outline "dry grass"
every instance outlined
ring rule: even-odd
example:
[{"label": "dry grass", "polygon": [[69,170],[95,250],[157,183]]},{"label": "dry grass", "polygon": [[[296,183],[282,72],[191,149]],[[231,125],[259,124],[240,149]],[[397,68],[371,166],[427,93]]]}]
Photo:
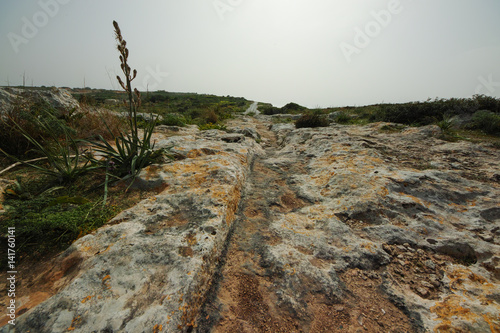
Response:
[{"label": "dry grass", "polygon": [[117,136],[122,132],[126,131],[127,127],[126,120],[113,112],[102,108],[94,108],[86,106],[83,106],[81,111],[77,115],[72,117],[69,122],[69,125],[76,130],[78,138],[87,139],[96,139],[100,135],[106,139],[112,139]]}]

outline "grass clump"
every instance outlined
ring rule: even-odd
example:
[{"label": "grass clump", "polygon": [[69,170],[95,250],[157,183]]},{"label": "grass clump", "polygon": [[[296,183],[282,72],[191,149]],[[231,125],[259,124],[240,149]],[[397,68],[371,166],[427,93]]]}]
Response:
[{"label": "grass clump", "polygon": [[[0,217],[0,240],[4,238],[9,227],[15,227],[18,243],[16,249],[19,260],[29,256],[33,258],[64,249],[79,237],[88,233],[103,225],[119,211],[117,206],[102,206],[100,197],[83,197],[82,188],[73,186],[51,187],[50,178],[34,173],[29,173],[28,176],[19,177],[15,184],[7,188],[4,194],[6,199],[3,203],[5,211]],[[5,266],[6,262],[2,259],[0,266]],[[90,180],[89,174],[85,179]],[[0,249],[1,253],[6,249]]]},{"label": "grass clump", "polygon": [[198,125],[199,130],[203,131],[210,130],[218,130],[227,131],[227,127],[223,124],[218,124],[208,123],[206,124]]},{"label": "grass clump", "polygon": [[348,114],[344,112],[341,112],[336,116],[335,121],[340,124],[346,124],[350,123],[352,119]]},{"label": "grass clump", "polygon": [[295,121],[295,127],[298,128],[306,128],[323,127],[327,127],[329,126],[329,122],[327,118],[323,115],[317,114],[307,114],[300,117],[300,118]]},{"label": "grass clump", "polygon": [[379,131],[381,132],[388,133],[397,133],[402,131],[402,130],[407,127],[405,125],[397,124],[389,124],[382,126]]}]

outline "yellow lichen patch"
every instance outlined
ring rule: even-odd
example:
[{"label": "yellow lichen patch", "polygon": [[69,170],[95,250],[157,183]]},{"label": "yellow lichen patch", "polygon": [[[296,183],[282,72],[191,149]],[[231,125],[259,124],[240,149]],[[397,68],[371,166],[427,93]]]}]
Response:
[{"label": "yellow lichen patch", "polygon": [[105,289],[111,289],[110,280],[111,279],[110,275],[106,275],[102,280],[103,285],[107,288]]},{"label": "yellow lichen patch", "polygon": [[430,207],[430,203],[429,203],[418,198],[414,196],[401,192],[399,192],[400,195],[411,199],[413,201],[419,204],[428,208]]},{"label": "yellow lichen patch", "polygon": [[81,302],[82,303],[86,303],[86,302],[91,300],[93,296],[88,296],[84,298]]},{"label": "yellow lichen patch", "polygon": [[70,326],[67,330],[68,331],[72,331],[76,329],[79,324],[81,324],[82,318],[81,320],[81,316],[77,316],[72,319],[72,322]]},{"label": "yellow lichen patch", "polygon": [[468,210],[465,206],[456,204],[454,203],[449,203],[448,205],[451,207],[455,208],[457,211],[458,212],[462,213],[468,211]]},{"label": "yellow lichen patch", "polygon": [[450,280],[450,286],[454,292],[466,292],[469,287],[477,288],[485,292],[489,292],[494,286],[493,284],[489,283],[487,279],[481,276],[474,273],[468,269],[459,267],[454,269],[448,276]]},{"label": "yellow lichen patch", "polygon": [[363,248],[367,250],[372,253],[375,253],[374,248],[373,250],[374,244],[372,243],[364,243],[360,246]]},{"label": "yellow lichen patch", "polygon": [[204,155],[204,153],[199,149],[194,149],[190,150],[187,154],[187,157],[190,158],[194,158]]},{"label": "yellow lichen patch", "polygon": [[292,276],[296,274],[296,272],[295,268],[293,268],[290,264],[286,264],[284,267],[285,272],[290,275]]},{"label": "yellow lichen patch", "polygon": [[189,233],[185,238],[185,243],[186,241],[188,245],[193,246],[197,244],[198,242],[195,233]]},{"label": "yellow lichen patch", "polygon": [[384,197],[388,195],[389,194],[389,190],[385,187],[383,187],[377,191],[377,195],[381,196],[385,196]]},{"label": "yellow lichen patch", "polygon": [[281,226],[285,229],[289,230],[297,234],[307,235],[308,237],[312,233],[305,228],[308,224],[304,217],[295,213],[291,213],[286,216]]},{"label": "yellow lichen patch", "polygon": [[157,333],[163,331],[163,326],[158,324],[154,326],[153,329],[153,333]]},{"label": "yellow lichen patch", "polygon": [[[500,332],[500,307],[487,296],[494,292],[496,287],[485,278],[464,267],[456,267],[447,275],[450,280],[450,289],[455,293],[448,296],[442,301],[436,303],[430,310],[438,317],[434,320],[441,321],[434,329],[435,332],[456,332],[452,322],[458,319],[473,324],[479,321],[483,320],[490,326],[491,332]],[[467,306],[471,301],[474,304],[481,303],[483,308],[479,313],[477,307]],[[472,289],[475,292],[471,293]],[[491,313],[492,311],[496,314]]]},{"label": "yellow lichen patch", "polygon": [[439,223],[440,224],[444,224],[444,218],[437,216],[435,216],[427,214],[423,214],[424,217],[432,220]]}]

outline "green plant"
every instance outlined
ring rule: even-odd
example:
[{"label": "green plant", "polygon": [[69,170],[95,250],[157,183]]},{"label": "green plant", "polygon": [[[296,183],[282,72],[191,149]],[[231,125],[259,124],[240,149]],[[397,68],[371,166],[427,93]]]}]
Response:
[{"label": "green plant", "polygon": [[351,117],[346,113],[344,112],[340,112],[336,117],[335,121],[340,124],[347,124],[351,121]]},{"label": "green plant", "polygon": [[436,122],[436,125],[440,127],[442,131],[446,133],[450,132],[450,131],[454,125],[455,121],[454,117],[453,117],[448,114],[445,114],[442,116],[442,120]]},{"label": "green plant", "polygon": [[379,131],[382,132],[388,133],[392,133],[401,132],[406,126],[399,124],[388,124],[383,126],[382,126]]},{"label": "green plant", "polygon": [[19,132],[34,147],[33,150],[39,155],[44,157],[46,162],[41,165],[21,160],[0,149],[2,153],[23,164],[33,168],[50,177],[55,179],[60,183],[68,183],[73,181],[81,175],[97,167],[91,164],[85,153],[80,151],[79,144],[79,140],[75,139],[66,127],[61,127],[64,134],[62,140],[52,129],[51,123],[55,121],[54,116],[47,112],[41,119],[36,118],[36,122],[43,133],[47,133],[48,138],[41,140],[36,139],[21,126],[14,121],[14,124]]},{"label": "green plant", "polygon": [[210,123],[214,124],[218,122],[219,121],[219,117],[217,115],[214,110],[208,110],[205,115],[204,117],[207,124]]},{"label": "green plant", "polygon": [[186,121],[184,117],[172,114],[168,114],[164,115],[162,120],[158,121],[158,124],[170,126],[177,126],[182,127],[186,126]]},{"label": "green plant", "polygon": [[19,243],[16,250],[21,258],[27,255],[41,255],[56,250],[62,250],[79,237],[103,225],[113,216],[117,213],[116,207],[102,206],[98,202],[94,202],[78,197],[54,197],[50,195],[38,195],[28,200],[18,199],[7,199],[5,203],[6,211],[0,218],[0,235],[4,235],[8,227],[15,226]]},{"label": "green plant", "polygon": [[296,128],[319,127],[327,127],[329,126],[329,122],[327,118],[325,116],[317,114],[305,114],[298,119],[296,120],[295,125]]},{"label": "green plant", "polygon": [[[36,148],[31,141],[27,139],[19,129],[22,129],[25,133],[29,133],[30,137],[38,141],[43,141],[44,138],[55,135],[62,136],[67,132],[73,134],[74,131],[65,124],[63,120],[57,118],[58,112],[43,100],[35,100],[31,99],[20,99],[16,100],[12,103],[12,107],[0,116],[0,149],[9,154],[21,158],[29,157],[29,155],[34,155],[35,151],[32,149]],[[44,128],[40,127],[38,121],[42,117],[46,125]]]},{"label": "green plant", "polygon": [[[91,142],[97,152],[99,152],[104,158],[99,161],[92,157],[92,161],[99,163],[105,167],[107,171],[106,175],[125,180],[130,179],[134,180],[140,171],[145,167],[153,163],[155,158],[160,153],[154,151],[154,141],[152,144],[151,139],[157,119],[147,123],[143,129],[142,138],[139,134],[139,130],[137,118],[137,110],[141,104],[140,92],[136,89],[132,90],[131,82],[136,78],[137,72],[134,68],[133,73],[128,63],[129,51],[123,38],[117,21],[113,21],[113,25],[115,30],[115,36],[118,43],[117,48],[120,54],[119,58],[121,63],[121,68],[125,76],[125,84],[118,75],[117,79],[121,86],[127,94],[129,104],[128,117],[130,133],[125,134],[120,131],[120,134],[114,138],[115,148],[106,140],[101,136],[99,136],[99,141]],[[108,177],[106,177],[105,187],[107,190]]]},{"label": "green plant", "polygon": [[227,129],[227,127],[225,125],[221,124],[215,124],[209,123],[207,124],[199,125],[199,130],[203,131],[208,130],[213,130],[213,129],[226,131]]},{"label": "green plant", "polygon": [[477,112],[473,115],[472,122],[472,127],[476,129],[482,130],[484,132],[488,134],[496,135],[500,135],[500,115],[486,110],[482,110]]}]

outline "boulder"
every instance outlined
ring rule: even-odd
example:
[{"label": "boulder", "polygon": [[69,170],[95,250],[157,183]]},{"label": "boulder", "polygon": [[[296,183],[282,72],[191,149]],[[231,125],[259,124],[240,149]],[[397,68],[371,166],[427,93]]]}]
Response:
[{"label": "boulder", "polygon": [[49,90],[28,89],[5,87],[0,87],[0,114],[5,112],[17,101],[30,101],[35,102],[39,100],[43,100],[56,109],[62,109],[66,110],[77,109],[79,108],[79,103],[71,94],[68,90],[59,88],[53,88]]}]

